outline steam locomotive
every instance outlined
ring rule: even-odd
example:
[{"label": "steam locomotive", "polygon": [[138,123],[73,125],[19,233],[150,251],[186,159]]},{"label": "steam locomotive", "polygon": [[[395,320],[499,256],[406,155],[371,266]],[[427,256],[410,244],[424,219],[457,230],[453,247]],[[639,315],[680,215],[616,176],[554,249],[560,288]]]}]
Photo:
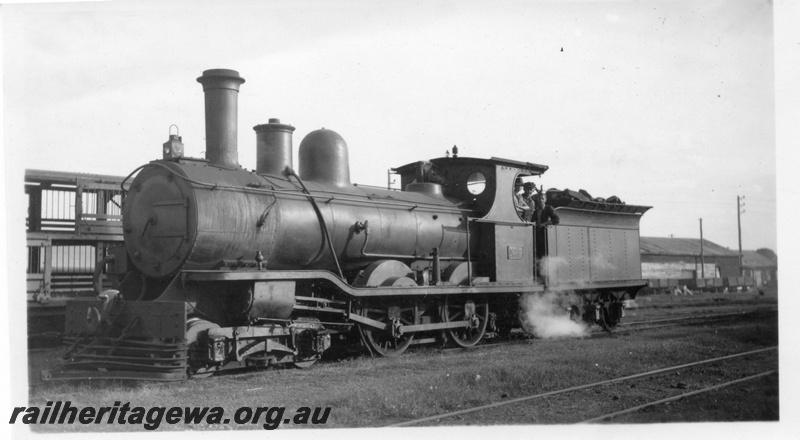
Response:
[{"label": "steam locomotive", "polygon": [[[238,91],[244,79],[234,70],[212,69],[197,79],[205,93],[206,159],[184,157],[181,137],[173,134],[164,146],[162,159],[140,166],[122,182],[124,247],[112,248],[94,272],[99,298],[68,303],[65,334],[71,344],[67,361],[56,370],[44,372],[45,379],[108,378],[163,380],[204,377],[224,369],[285,363],[307,368],[334,344],[361,343],[372,353],[397,357],[413,344],[447,340],[460,347],[474,346],[488,333],[507,333],[519,324],[519,296],[526,294],[576,295],[579,300],[564,311],[576,319],[611,328],[624,316],[623,299],[633,298],[643,285],[639,252],[639,220],[648,207],[580,200],[566,201],[556,208],[560,224],[540,227],[521,218],[514,206],[514,182],[543,174],[548,166],[499,158],[482,159],[454,155],[412,163],[393,169],[400,176],[402,191],[355,185],[350,180],[348,150],[343,138],[330,129],[313,130],[299,143],[299,173],[293,169],[292,127],[275,119],[256,127],[257,167],[253,173],[238,165],[237,138]],[[99,292],[101,272],[118,281],[116,290]]]}]

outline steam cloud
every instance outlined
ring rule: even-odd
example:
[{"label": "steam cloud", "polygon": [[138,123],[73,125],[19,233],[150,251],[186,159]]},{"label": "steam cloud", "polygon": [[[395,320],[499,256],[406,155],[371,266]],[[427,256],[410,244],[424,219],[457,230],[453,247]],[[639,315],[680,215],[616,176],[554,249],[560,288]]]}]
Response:
[{"label": "steam cloud", "polygon": [[539,338],[574,337],[582,337],[588,335],[588,327],[581,322],[572,321],[569,316],[568,309],[571,305],[579,305],[579,300],[576,295],[558,294],[554,292],[549,292],[544,294],[534,293],[523,294],[520,299],[520,316],[524,329],[528,332]]}]

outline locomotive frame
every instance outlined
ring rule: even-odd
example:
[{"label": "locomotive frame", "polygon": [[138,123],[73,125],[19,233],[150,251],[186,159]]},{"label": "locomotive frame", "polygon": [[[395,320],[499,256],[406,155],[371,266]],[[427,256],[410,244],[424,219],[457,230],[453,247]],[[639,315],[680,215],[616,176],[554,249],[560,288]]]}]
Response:
[{"label": "locomotive frame", "polygon": [[237,163],[236,128],[238,88],[245,81],[234,70],[206,70],[200,78],[206,95],[206,160],[183,157],[181,139],[173,135],[164,145],[163,158],[137,168],[121,185],[126,194],[123,209],[124,247],[112,249],[95,271],[98,280],[103,270],[118,281],[116,290],[99,292],[96,300],[70,302],[67,307],[65,335],[72,345],[66,362],[54,371],[43,372],[44,379],[109,378],[164,380],[204,377],[224,369],[287,363],[303,368],[315,363],[333,343],[360,341],[370,352],[385,356],[401,355],[411,344],[446,340],[465,348],[479,343],[488,331],[505,334],[518,325],[519,297],[525,294],[576,294],[580,301],[564,311],[575,319],[611,328],[624,316],[623,301],[644,286],[639,255],[639,219],[650,207],[596,202],[571,202],[555,208],[562,220],[559,225],[538,226],[519,218],[512,203],[515,180],[543,174],[548,166],[499,158],[444,157],[405,165],[393,170],[401,176],[402,192],[350,184],[347,144],[333,130],[315,130],[304,138],[299,150],[300,175],[293,170],[291,137],[294,128],[275,119],[254,128],[257,134],[258,167],[251,173]]}]

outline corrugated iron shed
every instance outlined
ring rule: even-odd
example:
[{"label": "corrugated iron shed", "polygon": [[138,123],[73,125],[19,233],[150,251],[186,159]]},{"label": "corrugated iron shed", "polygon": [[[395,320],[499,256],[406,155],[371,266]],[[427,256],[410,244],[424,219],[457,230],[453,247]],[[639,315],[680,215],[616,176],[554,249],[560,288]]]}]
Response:
[{"label": "corrugated iron shed", "polygon": [[[700,256],[701,244],[700,239],[690,238],[654,237],[640,237],[640,251],[642,255],[689,256]],[[704,256],[713,257],[738,257],[738,252],[725,248],[707,240],[703,240],[703,252]]]}]

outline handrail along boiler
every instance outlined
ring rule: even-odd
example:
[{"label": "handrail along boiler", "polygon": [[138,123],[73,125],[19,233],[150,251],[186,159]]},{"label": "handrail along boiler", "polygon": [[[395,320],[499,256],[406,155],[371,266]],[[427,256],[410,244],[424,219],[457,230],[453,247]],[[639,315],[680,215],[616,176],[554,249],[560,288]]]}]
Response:
[{"label": "handrail along boiler", "polygon": [[116,248],[97,266],[119,282],[117,290],[103,292],[98,299],[68,303],[65,334],[72,339],[68,362],[44,375],[48,379],[100,377],[161,380],[203,377],[221,369],[284,363],[305,367],[315,363],[332,344],[360,341],[372,352],[386,356],[400,355],[413,343],[433,342],[443,336],[462,348],[477,344],[488,331],[503,333],[518,325],[519,296],[555,292],[561,295],[577,294],[581,301],[571,309],[575,318],[611,327],[623,316],[623,298],[633,298],[646,283],[641,278],[638,224],[647,207],[576,201],[557,208],[560,225],[539,228],[519,218],[512,203],[515,179],[543,174],[548,166],[497,158],[444,157],[397,167],[403,191],[358,186],[350,182],[348,148],[343,138],[327,128],[310,132],[298,146],[299,173],[294,171],[292,159],[292,127],[274,119],[256,127],[257,167],[253,173],[238,165],[237,128],[238,89],[244,81],[233,69],[206,70],[198,80],[204,86],[206,115],[206,159],[183,157],[181,138],[173,134],[163,148],[163,158],[139,167],[122,185],[126,193],[122,214],[125,247]]}]

